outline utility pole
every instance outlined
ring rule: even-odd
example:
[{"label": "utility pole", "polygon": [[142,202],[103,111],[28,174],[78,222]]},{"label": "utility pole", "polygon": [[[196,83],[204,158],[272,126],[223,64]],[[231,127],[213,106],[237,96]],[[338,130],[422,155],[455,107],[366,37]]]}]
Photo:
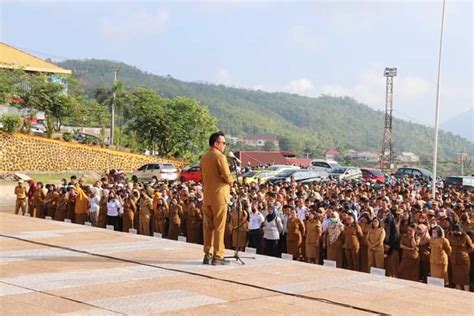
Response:
[{"label": "utility pole", "polygon": [[384,134],[381,155],[380,167],[384,170],[386,169],[386,164],[388,164],[388,169],[393,169],[393,156],[392,133],[392,122],[393,100],[393,79],[397,74],[397,68],[385,68],[384,75],[387,79],[386,80],[386,100],[385,121]]},{"label": "utility pole", "polygon": [[462,152],[458,154],[458,161],[460,165],[460,170],[461,176],[464,176],[464,167],[466,160],[467,162],[468,155],[469,154],[465,153],[465,149],[463,148]]},{"label": "utility pole", "polygon": [[121,68],[117,67],[118,68],[113,68],[114,75],[113,88],[113,94],[111,108],[111,125],[109,141],[109,145],[113,145],[114,143],[114,139],[115,119],[115,109],[116,89],[116,85],[118,72],[119,72]]}]

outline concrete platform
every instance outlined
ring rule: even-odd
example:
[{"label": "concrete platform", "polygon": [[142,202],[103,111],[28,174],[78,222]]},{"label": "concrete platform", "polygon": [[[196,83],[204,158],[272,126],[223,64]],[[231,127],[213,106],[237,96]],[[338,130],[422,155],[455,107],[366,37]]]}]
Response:
[{"label": "concrete platform", "polygon": [[264,314],[279,315],[363,314],[438,315],[474,315],[474,297],[472,293],[430,286],[418,283],[256,255],[256,260],[245,260],[245,266],[233,262],[228,266],[212,266],[202,265],[202,246],[156,238],[122,233],[72,224],[37,219],[0,213],[0,315],[48,315],[55,314],[88,315],[139,314],[208,315]]}]

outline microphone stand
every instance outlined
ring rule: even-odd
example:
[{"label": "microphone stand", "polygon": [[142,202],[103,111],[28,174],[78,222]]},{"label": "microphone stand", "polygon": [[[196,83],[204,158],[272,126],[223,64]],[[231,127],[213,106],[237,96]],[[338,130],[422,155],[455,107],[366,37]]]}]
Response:
[{"label": "microphone stand", "polygon": [[[242,205],[240,195],[238,195],[237,200],[238,204],[237,215],[237,245],[233,256],[226,256],[223,258],[228,259],[234,259],[238,262],[245,266],[245,262],[241,259],[256,259],[255,257],[251,256],[240,256],[239,253],[239,238],[241,221]],[[235,159],[232,159],[231,166],[231,170],[236,172],[236,180],[240,187],[239,176],[238,178],[237,167],[237,163]],[[230,205],[228,208],[230,209]]]}]

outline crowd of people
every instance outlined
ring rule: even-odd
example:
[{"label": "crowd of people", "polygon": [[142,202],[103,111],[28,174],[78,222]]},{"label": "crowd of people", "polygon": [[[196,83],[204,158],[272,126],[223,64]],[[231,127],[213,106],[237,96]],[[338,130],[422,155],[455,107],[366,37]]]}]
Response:
[{"label": "crowd of people", "polygon": [[[284,253],[292,254],[293,259],[321,265],[324,260],[334,260],[338,268],[367,272],[373,267],[385,269],[387,276],[416,281],[426,282],[428,276],[444,279],[447,286],[470,291],[473,273],[473,246],[474,226],[470,218],[474,216],[474,194],[460,187],[437,188],[437,195],[433,197],[428,184],[406,178],[393,179],[391,183],[378,186],[360,181],[342,182],[330,181],[305,185],[293,181],[277,184],[241,184],[236,182],[232,185],[224,238],[226,248],[243,250],[247,247],[255,248],[257,253],[277,257]],[[144,236],[159,233],[165,238],[177,240],[179,236],[186,236],[187,242],[203,244],[203,189],[200,183],[189,183],[157,181],[142,184],[106,176],[89,185],[73,176],[68,180],[63,179],[60,184],[44,184],[32,180],[28,181],[28,188],[21,180],[15,188],[17,198],[15,212],[42,218],[48,216],[55,220],[62,221],[69,218],[73,223],[83,224],[87,221],[98,227],[113,225],[115,230],[127,232],[132,228]]]}]

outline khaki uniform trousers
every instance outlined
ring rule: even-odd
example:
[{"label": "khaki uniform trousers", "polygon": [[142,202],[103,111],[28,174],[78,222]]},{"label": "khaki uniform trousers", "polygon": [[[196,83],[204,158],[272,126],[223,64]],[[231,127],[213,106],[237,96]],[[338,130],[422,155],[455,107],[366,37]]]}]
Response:
[{"label": "khaki uniform trousers", "polygon": [[213,257],[218,258],[223,258],[225,249],[224,241],[224,237],[227,215],[227,204],[216,206],[204,206],[204,222],[203,226],[204,234],[204,245],[203,250],[206,255],[210,255],[210,250],[212,246],[213,249]]},{"label": "khaki uniform trousers", "polygon": [[84,224],[88,219],[88,214],[86,213],[77,213],[79,214],[75,214],[75,216],[74,223],[84,225]]},{"label": "khaki uniform trousers", "polygon": [[360,260],[359,253],[359,249],[345,249],[345,253],[347,266],[347,269],[351,270],[358,271],[360,270],[359,266]]},{"label": "khaki uniform trousers", "polygon": [[374,267],[382,269],[384,268],[384,253],[383,249],[379,251],[375,251],[371,249],[368,249],[368,262],[369,270],[370,272],[370,267]]},{"label": "khaki uniform trousers", "polygon": [[15,209],[15,214],[18,214],[21,207],[22,213],[22,215],[25,215],[27,207],[27,202],[26,198],[22,199],[18,199],[17,197]]},{"label": "khaki uniform trousers", "polygon": [[138,233],[142,235],[150,236],[150,219],[151,215],[150,213],[146,213],[140,212],[138,218],[139,216],[139,220]]}]

